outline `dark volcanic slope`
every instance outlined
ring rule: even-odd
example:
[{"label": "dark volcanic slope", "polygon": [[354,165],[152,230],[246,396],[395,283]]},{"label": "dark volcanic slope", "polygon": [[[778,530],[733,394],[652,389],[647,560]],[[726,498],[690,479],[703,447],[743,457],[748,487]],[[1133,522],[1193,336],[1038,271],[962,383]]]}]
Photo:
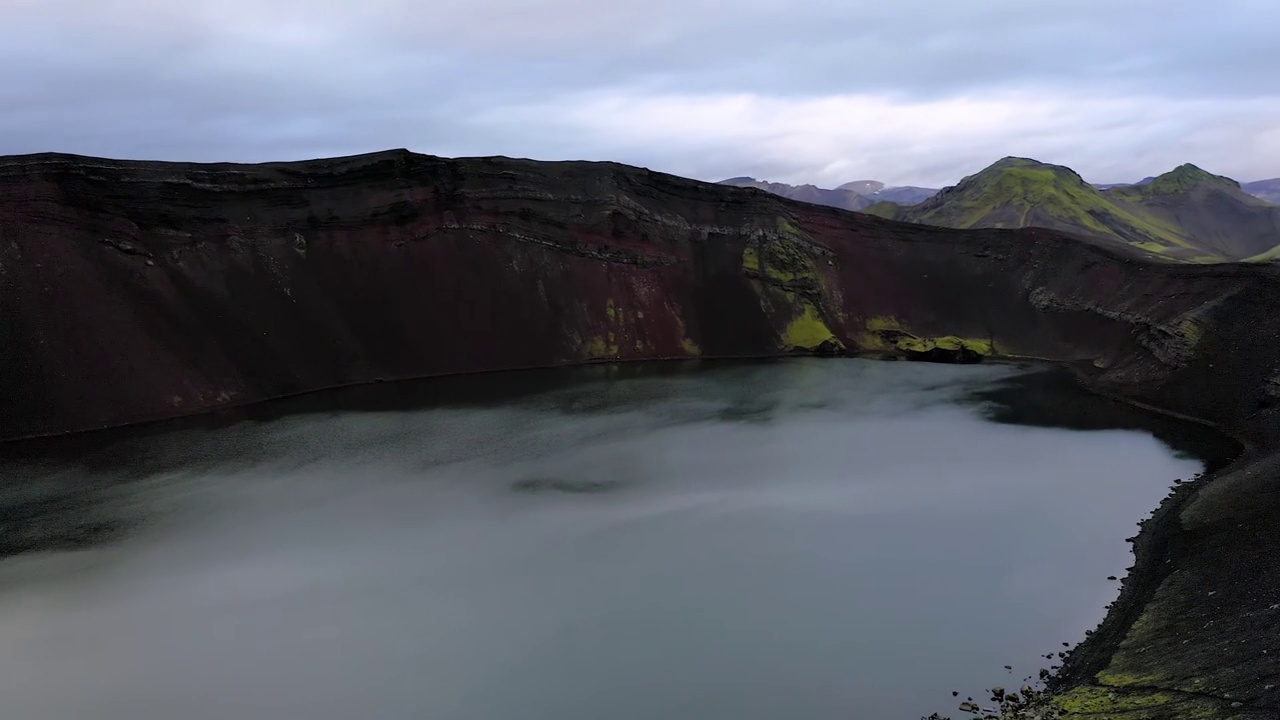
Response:
[{"label": "dark volcanic slope", "polygon": [[[933,350],[940,337],[945,350],[1084,359],[1159,382],[1192,355],[1222,286],[1207,275],[1139,265],[1048,232],[959,232],[905,225],[783,200],[760,191],[722,187],[610,164],[529,162],[503,159],[444,160],[400,151],[336,160],[256,166],[127,163],[48,155],[0,160],[0,263],[5,268],[3,385],[12,409],[0,421],[2,435],[48,433],[156,419],[334,385],[418,376],[613,359],[761,355],[797,348]],[[1264,277],[1238,270],[1237,295]],[[1125,290],[1124,309],[1094,306],[1113,302]]]},{"label": "dark volcanic slope", "polygon": [[1237,182],[1229,178],[1210,174],[1188,163],[1158,177],[1150,183],[1113,189],[1105,193],[1115,201],[1143,208],[1157,218],[1179,229],[1195,247],[1228,259],[1248,259],[1274,251],[1280,244],[1280,208],[1245,192]]},{"label": "dark volcanic slope", "polygon": [[1069,362],[1092,387],[1220,424],[1258,448],[1211,483],[1187,487],[1147,527],[1137,545],[1139,563],[1115,612],[1067,666],[1062,703],[1135,711],[1122,717],[1274,716],[1279,704],[1280,651],[1258,630],[1280,618],[1280,493],[1274,480],[1280,389],[1280,269],[1262,265],[1201,266],[1143,262],[1121,245],[1111,250],[1046,230],[952,230],[900,223],[779,198],[763,191],[690,181],[620,165],[484,159],[449,160],[396,151],[343,159],[253,166],[132,163],[53,155],[0,158],[0,437],[57,433],[196,413],[329,386],[417,376],[616,359],[771,355],[791,351],[863,351],[951,359],[1023,355]]}]

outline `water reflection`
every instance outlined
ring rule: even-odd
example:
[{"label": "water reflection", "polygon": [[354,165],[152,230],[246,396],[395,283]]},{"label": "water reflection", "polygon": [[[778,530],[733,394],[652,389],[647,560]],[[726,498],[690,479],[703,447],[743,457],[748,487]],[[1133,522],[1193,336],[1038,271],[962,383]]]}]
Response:
[{"label": "water reflection", "polygon": [[[424,717],[464,720],[498,718],[913,718],[951,706],[952,688],[972,692],[1003,676],[1005,663],[1034,674],[1040,654],[1094,625],[1116,587],[1105,579],[1131,562],[1123,539],[1173,479],[1199,469],[1142,432],[1067,430],[993,423],[983,415],[1003,408],[994,394],[1021,376],[1016,368],[813,360],[643,371],[562,373],[507,394],[467,396],[471,380],[450,381],[433,410],[409,410],[405,398],[363,399],[360,411],[304,404],[302,414],[124,437],[73,455],[12,458],[5,516],[9,550],[44,548],[0,562],[0,693],[11,716],[26,718]],[[97,527],[106,543],[69,542],[77,529]],[[1043,397],[1085,402],[1063,387]]]}]

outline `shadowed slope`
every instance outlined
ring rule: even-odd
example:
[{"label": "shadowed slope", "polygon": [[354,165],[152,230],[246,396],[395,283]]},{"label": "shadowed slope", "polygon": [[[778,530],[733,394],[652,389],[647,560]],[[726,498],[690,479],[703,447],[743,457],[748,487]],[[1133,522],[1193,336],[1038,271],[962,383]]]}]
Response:
[{"label": "shadowed slope", "polygon": [[[544,163],[496,158],[449,160],[399,151],[295,164],[205,165],[118,162],[52,155],[0,159],[0,263],[5,268],[3,385],[13,410],[0,419],[0,431],[9,436],[82,429],[175,416],[324,387],[386,379],[615,359],[769,355],[781,352],[861,350],[970,358],[995,354],[1098,360],[1127,351],[1133,329],[1171,335],[1159,345],[1178,344],[1181,319],[1216,292],[1201,276],[1167,277],[1050,231],[964,232],[907,225],[785,200],[760,191],[701,183],[608,163]],[[1055,297],[1078,294],[1092,272],[1104,299],[1121,277],[1178,285],[1187,302],[1150,304],[1149,315],[1056,312]],[[1057,290],[1062,267],[1080,269],[1070,286]]]}]

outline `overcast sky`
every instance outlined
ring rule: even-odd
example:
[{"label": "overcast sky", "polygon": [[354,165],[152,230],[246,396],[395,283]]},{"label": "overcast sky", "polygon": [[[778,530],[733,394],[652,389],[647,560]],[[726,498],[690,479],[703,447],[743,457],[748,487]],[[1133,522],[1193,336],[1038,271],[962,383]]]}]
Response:
[{"label": "overcast sky", "polygon": [[1096,182],[1135,180],[1189,162],[1243,181],[1280,176],[1280,3],[1275,0],[751,0],[0,0],[0,154],[54,151],[143,159],[264,161],[346,154],[398,147],[447,156],[498,154],[546,159],[610,159],[709,180],[739,175],[828,186],[867,177],[899,184],[946,185],[1006,155],[1019,155],[1071,166]]}]

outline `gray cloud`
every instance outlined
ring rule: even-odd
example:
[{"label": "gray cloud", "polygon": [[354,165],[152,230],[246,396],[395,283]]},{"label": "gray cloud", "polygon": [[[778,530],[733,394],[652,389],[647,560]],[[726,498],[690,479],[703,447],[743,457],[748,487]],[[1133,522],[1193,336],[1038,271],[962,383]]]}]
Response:
[{"label": "gray cloud", "polygon": [[[357,152],[401,146],[439,154],[507,154],[546,158],[618,159],[710,179],[749,172],[780,180],[828,182],[872,175],[897,182],[947,183],[1005,154],[1041,153],[1105,180],[1135,178],[1189,160],[1244,178],[1280,175],[1280,160],[1268,168],[1264,152],[1279,158],[1280,46],[1272,38],[1280,10],[1271,0],[1219,0],[1176,7],[1156,0],[987,0],[969,3],[911,0],[890,3],[753,0],[365,0],[115,0],[10,0],[0,4],[0,152],[65,151],[114,156],[201,160],[265,160]],[[628,106],[654,123],[654,134],[629,122]],[[955,113],[954,129],[922,114]],[[966,111],[965,103],[985,103],[986,117]],[[723,127],[719,134],[705,128],[708,116]]]}]

